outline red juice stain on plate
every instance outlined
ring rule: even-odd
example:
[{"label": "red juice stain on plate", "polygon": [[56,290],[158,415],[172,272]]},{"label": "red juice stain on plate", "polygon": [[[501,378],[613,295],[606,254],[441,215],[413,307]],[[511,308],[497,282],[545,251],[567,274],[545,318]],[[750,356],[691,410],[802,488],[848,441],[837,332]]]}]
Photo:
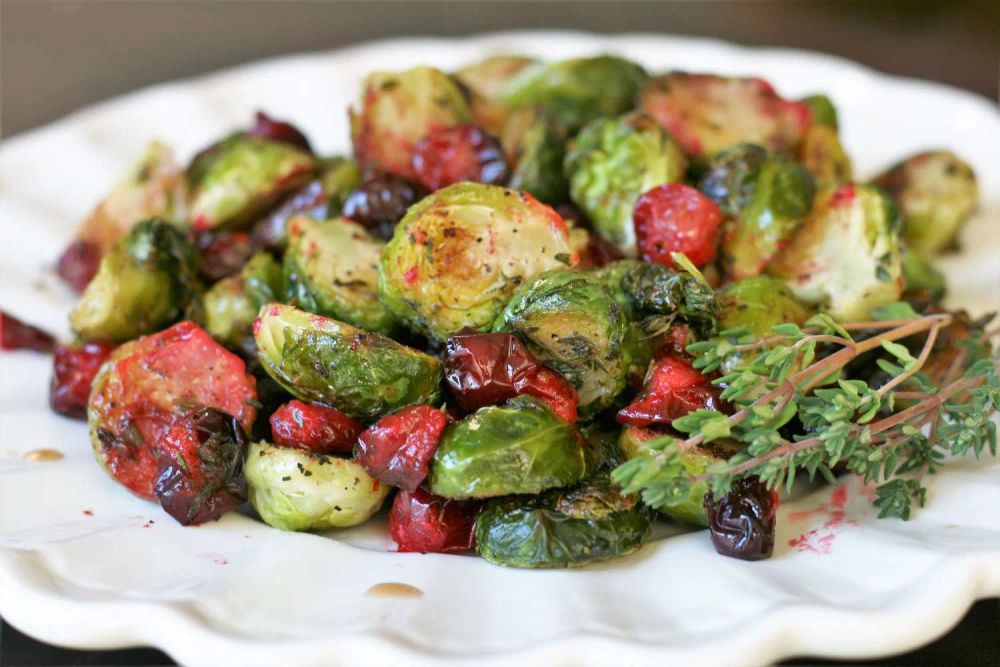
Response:
[{"label": "red juice stain on plate", "polygon": [[848,491],[845,483],[836,488],[832,494],[829,502],[811,510],[788,514],[789,521],[801,521],[817,516],[827,516],[828,518],[820,528],[804,532],[797,537],[789,540],[788,545],[800,552],[820,554],[828,554],[832,552],[833,544],[841,528],[845,525],[857,525],[856,521],[846,519],[845,509],[848,498]]},{"label": "red juice stain on plate", "polygon": [[422,597],[424,593],[420,589],[405,583],[393,582],[383,582],[372,586],[366,591],[365,596],[372,597],[383,597],[407,599],[417,599]]},{"label": "red juice stain on plate", "polygon": [[91,518],[94,514],[93,510],[87,509],[85,509],[81,512],[85,515]]}]

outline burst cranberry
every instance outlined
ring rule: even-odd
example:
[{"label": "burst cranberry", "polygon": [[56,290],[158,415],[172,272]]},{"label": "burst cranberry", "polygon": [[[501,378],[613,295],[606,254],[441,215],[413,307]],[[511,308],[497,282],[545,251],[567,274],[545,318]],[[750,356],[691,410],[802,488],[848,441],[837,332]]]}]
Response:
[{"label": "burst cranberry", "polygon": [[412,168],[417,178],[424,186],[433,191],[458,182],[469,181],[491,184],[505,184],[510,176],[510,169],[499,141],[483,129],[471,124],[434,130],[415,145],[412,161]]},{"label": "burst cranberry", "polygon": [[735,479],[729,493],[716,502],[710,493],[704,498],[712,542],[718,553],[743,560],[762,560],[770,557],[773,551],[775,535],[776,511],[778,504],[777,492],[768,489],[757,477]]},{"label": "burst cranberry", "polygon": [[686,359],[677,355],[668,354],[655,360],[647,374],[643,389],[632,403],[619,411],[617,422],[637,426],[649,426],[655,424],[669,425],[672,421],[700,408],[720,410],[723,406],[718,389]]},{"label": "burst cranberry", "polygon": [[81,293],[97,272],[101,258],[101,249],[97,243],[84,239],[77,239],[66,248],[58,260],[57,273],[76,293]]},{"label": "burst cranberry", "polygon": [[537,372],[526,378],[520,379],[514,384],[518,394],[525,394],[533,396],[543,401],[556,416],[571,424],[577,421],[577,411],[578,395],[576,389],[562,375],[542,366]]},{"label": "burst cranberry", "polygon": [[237,273],[253,253],[253,246],[249,234],[242,232],[205,232],[198,235],[197,242],[197,247],[199,255],[199,273],[206,279],[213,282]]},{"label": "burst cranberry", "polygon": [[698,268],[714,261],[723,215],[721,209],[711,200],[696,189],[687,185],[674,183],[658,186],[645,193],[637,200],[633,212],[637,241],[642,258],[647,261],[673,267],[672,252],[683,252]]},{"label": "burst cranberry", "polygon": [[423,187],[404,178],[388,174],[378,174],[369,178],[347,196],[343,208],[343,215],[357,222],[385,239],[391,238],[396,225],[405,214],[410,206],[426,196],[427,192]]},{"label": "burst cranberry", "polygon": [[454,397],[463,408],[471,411],[483,406],[496,404],[518,395],[517,384],[523,385],[539,370],[540,366],[534,356],[515,335],[507,333],[475,333],[455,335],[447,340],[444,362],[445,378]]},{"label": "burst cranberry", "polygon": [[90,342],[78,347],[61,346],[57,348],[54,358],[53,374],[50,387],[50,406],[56,412],[73,418],[85,418],[88,400],[93,380],[101,366],[114,348],[108,344]]},{"label": "burst cranberry", "polygon": [[401,490],[395,497],[389,516],[389,531],[400,552],[445,553],[467,551],[475,546],[474,526],[480,503],[458,501],[437,497],[421,489],[412,492]]},{"label": "burst cranberry", "polygon": [[255,122],[252,128],[246,133],[250,136],[259,137],[296,146],[304,151],[313,153],[307,137],[293,125],[287,122],[277,120],[258,110],[255,117]]},{"label": "burst cranberry", "polygon": [[9,350],[29,349],[44,352],[51,351],[56,345],[53,337],[40,329],[25,323],[0,310],[0,349]]},{"label": "burst cranberry", "polygon": [[443,431],[447,423],[447,417],[443,412],[428,405],[408,406],[381,419],[359,435],[355,450],[355,458],[371,476],[380,481],[413,492],[427,476],[431,459],[436,451]]},{"label": "burst cranberry", "polygon": [[326,406],[305,404],[297,400],[293,400],[278,408],[270,417],[272,437],[275,443],[282,446],[303,448],[321,454],[350,453],[359,434],[363,429],[362,425],[344,413]]}]

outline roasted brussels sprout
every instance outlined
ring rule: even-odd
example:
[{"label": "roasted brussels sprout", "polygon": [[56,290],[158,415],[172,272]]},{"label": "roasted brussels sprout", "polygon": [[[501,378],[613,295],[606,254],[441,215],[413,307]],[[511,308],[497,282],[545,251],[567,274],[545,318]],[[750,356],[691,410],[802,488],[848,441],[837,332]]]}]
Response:
[{"label": "roasted brussels sprout", "polygon": [[513,167],[509,184],[511,188],[528,192],[543,202],[555,205],[568,199],[568,185],[563,169],[567,133],[541,107],[524,107],[511,113],[501,132],[501,142]]},{"label": "roasted brussels sprout", "polygon": [[620,275],[620,293],[616,294],[612,286],[612,292],[617,301],[624,295],[630,305],[626,310],[632,319],[643,317],[680,318],[701,335],[708,335],[715,331],[720,306],[715,292],[698,278],[686,272],[678,272],[663,266],[632,260],[623,260],[606,266],[602,274],[609,281]]},{"label": "roasted brussels sprout", "polygon": [[710,157],[722,150],[743,142],[759,144],[777,151],[786,151],[794,147],[809,124],[810,112],[807,104],[783,100],[766,80],[755,78],[738,78],[676,72],[649,80],[640,93],[639,109],[651,116],[675,137],[689,155]]},{"label": "roasted brussels sprout", "polygon": [[500,99],[504,84],[526,67],[534,63],[533,59],[521,56],[507,55],[497,55],[461,69],[456,72],[454,76],[471,94],[470,108],[475,123],[492,133],[499,134],[503,127],[509,110]]},{"label": "roasted brussels sprout", "polygon": [[583,438],[575,427],[558,418],[539,400],[532,397],[520,396],[510,400],[504,407],[492,406],[482,408],[462,421],[448,427],[434,456],[428,479],[429,489],[435,495],[455,499],[492,497],[511,494],[538,493],[549,488],[571,485],[581,480],[587,472],[587,460]]},{"label": "roasted brussels sprout", "polygon": [[809,216],[769,267],[770,274],[783,281],[797,298],[809,304],[822,305],[835,317],[842,320],[865,319],[872,308],[898,299],[902,290],[901,262],[899,236],[899,215],[894,205],[877,187],[866,185],[845,185],[820,192]]},{"label": "roasted brussels sprout", "polygon": [[586,443],[586,450],[588,457],[588,470],[597,473],[608,473],[626,460],[618,444],[620,428],[595,420],[580,427],[580,431]]},{"label": "roasted brussels sprout", "polygon": [[772,327],[784,323],[803,324],[812,314],[812,309],[799,301],[783,283],[769,276],[760,276],[731,283],[718,292],[722,308],[719,318],[719,329],[724,330],[746,326],[755,336],[765,336],[772,333]]},{"label": "roasted brussels sprout", "polygon": [[836,130],[822,125],[813,125],[804,135],[796,151],[798,160],[808,171],[818,187],[833,186],[852,180],[852,167],[850,159],[843,148]]},{"label": "roasted brussels sprout", "polygon": [[71,329],[83,340],[126,341],[158,330],[180,318],[197,288],[197,258],[194,250],[182,231],[162,220],[149,220],[136,225],[101,261],[97,274],[87,286],[80,300],[70,314]]},{"label": "roasted brussels sprout", "polygon": [[281,267],[268,252],[258,252],[244,265],[239,274],[225,278],[215,284],[202,296],[199,310],[201,323],[214,339],[231,349],[245,351],[252,340],[252,326],[262,305],[276,301],[282,294],[282,284]]},{"label": "roasted brussels sprout", "polygon": [[811,121],[814,126],[821,126],[829,128],[835,131],[839,130],[838,114],[835,106],[830,98],[823,94],[813,94],[802,99],[800,102],[806,105],[809,109]]},{"label": "roasted brussels sprout", "polygon": [[602,280],[584,272],[557,270],[544,273],[518,288],[494,324],[494,330],[512,332],[522,339],[540,362],[561,374],[572,383],[579,393],[579,412],[586,417],[609,407],[625,388],[627,372],[631,362],[625,343],[629,323]]},{"label": "roasted brussels sprout", "polygon": [[945,151],[932,151],[917,154],[904,160],[872,181],[887,191],[899,208],[903,219],[903,237],[910,248],[924,255],[929,255],[946,249],[954,245],[961,229],[978,204],[978,187],[975,175],[970,165],[951,152]]},{"label": "roasted brussels sprout", "polygon": [[728,149],[711,160],[698,188],[712,199],[732,218],[725,224],[721,246],[722,262],[728,279],[738,280],[760,274],[810,211],[815,189],[811,176],[804,167],[781,155],[752,144],[742,144]]},{"label": "roasted brussels sprout", "polygon": [[476,546],[480,555],[491,563],[519,568],[545,568],[578,566],[631,553],[639,547],[649,533],[650,516],[635,497],[625,496],[604,475],[567,490],[555,489],[534,497],[516,497],[495,499],[486,504],[476,521]]},{"label": "roasted brussels sprout", "polygon": [[351,129],[355,155],[365,172],[379,170],[414,179],[410,163],[414,144],[434,129],[459,125],[471,121],[471,112],[461,89],[451,77],[433,67],[418,67],[402,72],[377,71],[368,75],[364,82],[359,106],[350,110]]},{"label": "roasted brussels sprout", "polygon": [[381,506],[391,488],[370,477],[361,466],[354,460],[319,454],[296,448],[281,447],[265,442],[250,444],[244,468],[251,503],[265,523],[273,527],[290,531],[314,531],[355,526],[368,520]]},{"label": "roasted brussels sprout", "polygon": [[908,299],[911,294],[923,293],[934,302],[939,302],[943,300],[947,292],[947,284],[945,276],[932,265],[928,260],[918,253],[907,248],[903,254],[901,268],[905,290],[905,295]]},{"label": "roasted brussels sprout", "polygon": [[317,163],[311,155],[287,143],[241,134],[233,135],[199,155],[188,169],[188,179],[191,189],[190,218],[194,229],[239,228],[250,224],[255,216],[303,185],[312,177]]},{"label": "roasted brussels sprout", "polygon": [[571,133],[595,118],[618,115],[631,108],[637,92],[647,78],[646,72],[637,64],[616,56],[603,55],[596,57],[573,59],[537,64],[525,68],[504,85],[501,97],[504,103],[510,108],[541,105],[564,127]]},{"label": "roasted brussels sprout", "polygon": [[417,403],[433,403],[438,400],[442,368],[439,360],[380,335],[361,330],[339,321],[308,313],[291,306],[272,304],[263,307],[254,326],[259,361],[267,373],[295,397],[305,401],[325,403],[357,419],[370,420],[406,405]]},{"label": "roasted brussels sprout", "polygon": [[635,231],[632,219],[633,207],[638,196],[654,187],[682,179],[686,168],[686,159],[676,143],[652,118],[640,113],[630,113],[615,119],[597,119],[586,125],[577,136],[565,158],[564,168],[569,180],[570,195],[574,203],[592,220],[597,231],[627,254],[635,254]]},{"label": "roasted brussels sprout", "polygon": [[529,195],[500,187],[463,182],[440,190],[410,208],[381,255],[378,279],[379,296],[392,313],[419,333],[441,340],[467,327],[482,330],[488,329],[517,286],[546,270],[576,265],[577,258],[570,253],[568,229],[558,214]]},{"label": "roasted brussels sprout", "polygon": [[284,257],[283,270],[287,300],[305,310],[335,318],[370,331],[391,334],[396,328],[395,320],[388,310],[379,300],[377,290],[377,277],[379,257],[383,244],[371,236],[363,226],[344,217],[320,222],[301,217],[291,219],[289,226],[290,241]]}]

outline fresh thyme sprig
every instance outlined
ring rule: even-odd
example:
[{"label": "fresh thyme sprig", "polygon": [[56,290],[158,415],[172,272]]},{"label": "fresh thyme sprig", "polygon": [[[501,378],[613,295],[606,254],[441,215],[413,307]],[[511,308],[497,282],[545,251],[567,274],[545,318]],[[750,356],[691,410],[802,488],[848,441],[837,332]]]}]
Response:
[{"label": "fresh thyme sprig", "polygon": [[[876,504],[882,517],[908,518],[914,503],[923,506],[926,490],[918,479],[894,477],[904,473],[934,473],[946,454],[980,456],[985,449],[996,455],[996,423],[990,418],[1000,407],[1000,375],[997,360],[988,358],[988,342],[974,332],[938,383],[922,372],[942,331],[954,322],[952,314],[917,315],[907,303],[895,303],[875,310],[871,321],[840,323],[822,313],[803,325],[783,324],[773,328],[773,335],[754,337],[745,328],[722,331],[717,339],[690,344],[688,351],[696,357],[695,366],[705,373],[723,373],[715,382],[725,388],[721,395],[738,409],[731,415],[701,409],[674,421],[672,427],[688,438],[665,436],[647,442],[647,452],[621,465],[612,475],[626,493],[641,493],[645,503],[657,508],[684,501],[694,483],[708,482],[714,494],[725,494],[737,477],[756,475],[770,487],[791,486],[799,472],[833,481],[833,467],[839,465],[878,484]],[[680,461],[687,450],[721,438],[730,438],[747,445],[737,456],[710,465],[700,477],[690,477]],[[875,363],[890,378],[876,388],[861,380],[842,377],[846,365],[866,353],[884,353]],[[923,335],[923,343],[916,357],[899,341]],[[781,430],[796,417],[798,434],[787,439]],[[863,334],[856,341],[851,332]]]}]

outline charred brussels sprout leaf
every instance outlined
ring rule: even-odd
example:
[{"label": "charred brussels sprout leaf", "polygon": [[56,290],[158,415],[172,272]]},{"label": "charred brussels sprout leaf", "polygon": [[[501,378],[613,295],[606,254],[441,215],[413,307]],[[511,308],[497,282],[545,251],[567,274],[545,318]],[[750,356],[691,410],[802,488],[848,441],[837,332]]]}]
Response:
[{"label": "charred brussels sprout leaf", "polygon": [[140,223],[102,259],[98,271],[70,315],[71,328],[81,339],[120,342],[156,331],[180,318],[198,287],[196,253],[184,234],[175,227],[161,220],[151,220]]},{"label": "charred brussels sprout leaf", "polygon": [[636,550],[648,535],[650,526],[649,514],[634,497],[625,496],[603,475],[568,490],[556,489],[535,497],[516,497],[495,499],[486,504],[476,521],[476,542],[478,553],[491,563],[512,567],[529,568],[573,567],[628,554]]},{"label": "charred brussels sprout leaf", "polygon": [[737,280],[760,274],[810,211],[815,190],[814,182],[806,168],[784,156],[751,144],[741,144],[723,152],[711,160],[699,186],[702,192],[715,201],[731,218],[725,225],[721,245],[722,260],[728,279]]},{"label": "charred brussels sprout leaf", "polygon": [[243,267],[239,274],[225,278],[216,283],[202,296],[199,311],[199,320],[212,337],[230,349],[247,350],[252,338],[252,326],[259,310],[264,304],[276,301],[282,294],[282,283],[281,268],[271,255],[265,252],[259,252],[252,256]]},{"label": "charred brussels sprout leaf", "polygon": [[588,459],[588,470],[596,472],[607,472],[622,464],[625,460],[618,444],[619,434],[619,429],[615,426],[605,424],[600,421],[593,421],[580,427],[580,431],[586,443]]},{"label": "charred brussels sprout leaf", "polygon": [[241,134],[236,134],[225,140],[194,162],[188,170],[188,179],[192,189],[190,216],[193,226],[200,230],[219,228],[239,228],[252,222],[254,217],[310,180],[316,166],[314,158],[309,154],[289,144]]},{"label": "charred brussels sprout leaf", "polygon": [[892,203],[876,186],[845,185],[834,189],[828,189],[819,195],[812,212],[769,268],[771,275],[783,281],[796,297],[809,304],[824,306],[834,317],[844,320],[865,319],[872,308],[898,300],[902,287],[898,213]]},{"label": "charred brussels sprout leaf", "polygon": [[266,372],[299,400],[325,403],[357,419],[368,420],[407,405],[419,403],[433,403],[438,400],[442,368],[439,360],[376,333],[367,332],[339,321],[312,314],[290,306],[270,304],[261,309],[255,331],[258,358]]},{"label": "charred brussels sprout leaf", "polygon": [[495,186],[470,183],[461,183],[441,189],[410,208],[381,254],[377,287],[382,301],[396,317],[420,333],[442,340],[466,327],[487,331],[518,285],[547,270],[572,266],[577,261],[570,248],[568,227],[556,213],[527,194]]},{"label": "charred brussels sprout leaf", "polygon": [[563,169],[567,134],[557,123],[539,108],[525,107],[512,112],[502,129],[501,142],[514,168],[508,185],[512,188],[528,192],[542,201],[551,204],[561,203],[568,198],[568,185]]},{"label": "charred brussels sprout leaf", "polygon": [[[715,292],[698,278],[686,272],[676,272],[664,266],[632,260],[623,260],[624,264],[620,280],[621,290],[632,305],[629,309],[636,317],[653,316],[664,318],[678,317],[703,336],[715,332],[720,306]],[[615,267],[604,274],[612,279],[619,270],[616,263],[608,266]]]},{"label": "charred brussels sprout leaf", "polygon": [[500,99],[500,95],[506,82],[526,67],[533,64],[534,60],[522,56],[500,55],[489,57],[478,63],[466,67],[456,72],[455,77],[471,94],[470,108],[474,122],[493,134],[499,134],[504,125],[509,110]]},{"label": "charred brussels sprout leaf", "polygon": [[686,160],[678,145],[652,118],[643,114],[631,113],[615,119],[598,119],[585,126],[577,136],[565,160],[565,171],[569,179],[570,197],[593,222],[598,233],[627,253],[635,253],[635,232],[632,217],[634,204],[640,195],[656,186],[681,180],[686,168]]},{"label": "charred brussels sprout leaf", "polygon": [[829,128],[835,131],[839,129],[837,110],[829,97],[823,94],[816,94],[805,97],[801,100],[809,109],[812,122],[814,126],[820,126]]},{"label": "charred brussels sprout leaf", "polygon": [[366,522],[380,507],[391,489],[368,475],[362,466],[353,460],[319,454],[296,448],[281,447],[265,442],[251,444],[244,467],[251,503],[266,524],[277,528],[290,531],[313,531],[354,526]]},{"label": "charred brussels sprout leaf", "polygon": [[593,414],[609,406],[625,388],[630,359],[625,346],[628,322],[609,291],[599,279],[582,272],[558,270],[545,273],[517,289],[494,325],[494,330],[512,332],[522,339],[540,362],[561,374],[575,386],[579,394],[579,408],[582,415]]},{"label": "charred brussels sprout leaf", "polygon": [[284,257],[283,269],[288,299],[300,308],[322,315],[335,318],[370,331],[389,334],[395,330],[394,318],[379,300],[377,290],[377,276],[379,257],[383,244],[370,235],[363,226],[345,218],[341,218],[320,222],[301,217],[291,220],[289,229],[290,241]]},{"label": "charred brussels sprout leaf", "polygon": [[604,55],[596,57],[573,59],[533,65],[522,70],[504,86],[501,97],[508,108],[541,105],[556,118],[561,126],[572,132],[591,120],[603,116],[615,116],[630,109],[640,87],[647,78],[647,74],[639,65],[619,57]]},{"label": "charred brussels sprout leaf", "polygon": [[511,400],[504,407],[492,406],[482,408],[462,421],[448,427],[435,454],[428,479],[430,491],[436,495],[455,499],[492,497],[511,494],[538,493],[546,489],[573,484],[581,480],[586,473],[587,463],[583,440],[576,428],[558,418],[540,400],[522,396]]},{"label": "charred brussels sprout leaf", "polygon": [[813,313],[812,309],[797,300],[790,290],[782,282],[767,276],[760,276],[731,283],[721,290],[719,294],[722,310],[719,320],[719,328],[723,330],[746,327],[756,336],[766,336],[772,334],[772,327],[784,323],[803,324]]},{"label": "charred brussels sprout leaf", "polygon": [[887,191],[899,208],[903,222],[903,237],[909,247],[924,255],[931,255],[953,246],[962,227],[976,207],[978,200],[978,187],[975,175],[970,165],[952,153],[945,151],[932,151],[918,154],[906,159],[875,179],[874,183]]}]

